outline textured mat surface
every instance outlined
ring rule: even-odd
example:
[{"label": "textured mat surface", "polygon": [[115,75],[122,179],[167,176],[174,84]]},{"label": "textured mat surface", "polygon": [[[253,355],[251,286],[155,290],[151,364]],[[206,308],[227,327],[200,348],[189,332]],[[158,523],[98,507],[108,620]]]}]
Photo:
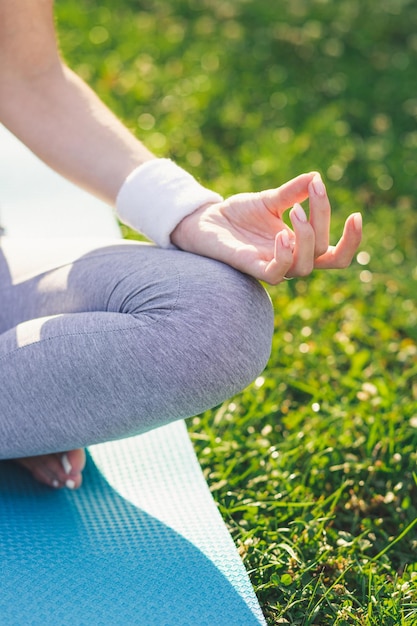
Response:
[{"label": "textured mat surface", "polygon": [[56,492],[33,482],[23,469],[8,462],[0,463],[0,553],[1,565],[0,623],[9,625],[44,624],[70,624],[169,626],[240,626],[264,623],[257,601],[235,547],[213,502],[195,457],[183,422],[179,422],[136,438],[90,447],[84,485],[78,492],[62,491]]},{"label": "textured mat surface", "polygon": [[[10,462],[0,462],[0,626],[58,626],[62,624],[103,626],[248,626],[265,623],[257,600],[237,551],[209,492],[183,422],[178,422],[135,438],[94,446],[89,451],[83,488],[79,492],[55,491],[34,482],[22,468]],[[10,236],[91,236],[91,223],[95,236],[112,237],[118,233],[110,209],[73,189],[37,161],[0,126],[0,202],[3,220]],[[14,203],[17,181],[8,175],[19,164],[33,173],[19,192],[18,202]],[[60,199],[65,195],[73,204],[71,225],[61,219]],[[25,217],[28,199],[38,198],[34,219]]]}]

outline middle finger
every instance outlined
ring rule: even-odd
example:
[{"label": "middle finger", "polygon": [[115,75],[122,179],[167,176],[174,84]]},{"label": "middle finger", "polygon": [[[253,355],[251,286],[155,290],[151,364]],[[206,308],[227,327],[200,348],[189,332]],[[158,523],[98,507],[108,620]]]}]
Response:
[{"label": "middle finger", "polygon": [[320,175],[316,174],[308,187],[309,195],[310,223],[314,231],[315,237],[315,257],[321,256],[327,251],[329,244],[329,234],[331,214],[331,207],[324,184],[321,179]]}]

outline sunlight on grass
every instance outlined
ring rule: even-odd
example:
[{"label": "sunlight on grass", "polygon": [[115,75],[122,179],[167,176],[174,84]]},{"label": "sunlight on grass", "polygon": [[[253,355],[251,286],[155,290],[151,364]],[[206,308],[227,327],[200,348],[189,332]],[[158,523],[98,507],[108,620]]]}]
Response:
[{"label": "sunlight on grass", "polygon": [[305,170],[319,169],[327,182],[334,209],[333,237],[337,236],[348,213],[361,209],[366,230],[362,247],[349,271],[316,274],[269,289],[277,312],[272,357],[265,372],[245,392],[188,423],[205,475],[241,554],[270,624],[410,626],[417,623],[416,495],[417,417],[416,193],[417,189],[415,68],[417,63],[416,6],[411,0],[363,0],[270,2],[266,0],[172,0],[117,1],[60,0],[56,8],[64,56],[157,155],[169,155],[222,194],[273,187]]}]

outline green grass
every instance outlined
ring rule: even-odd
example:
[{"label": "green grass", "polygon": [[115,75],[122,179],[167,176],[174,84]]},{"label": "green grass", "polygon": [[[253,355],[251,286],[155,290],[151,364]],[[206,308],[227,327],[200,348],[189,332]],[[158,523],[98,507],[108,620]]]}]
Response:
[{"label": "green grass", "polygon": [[276,329],[270,362],[262,376],[240,395],[189,422],[191,435],[210,486],[247,567],[269,624],[410,626],[417,623],[417,371],[416,239],[417,149],[416,117],[417,7],[412,0],[271,1],[267,0],[102,0],[58,0],[57,15],[64,55],[145,143],[159,155],[169,155],[223,194],[275,186],[305,170],[319,169],[327,182],[334,209],[333,236],[337,236],[348,212],[362,210],[366,232],[360,254],[348,271],[319,273],[269,289],[276,310]]}]

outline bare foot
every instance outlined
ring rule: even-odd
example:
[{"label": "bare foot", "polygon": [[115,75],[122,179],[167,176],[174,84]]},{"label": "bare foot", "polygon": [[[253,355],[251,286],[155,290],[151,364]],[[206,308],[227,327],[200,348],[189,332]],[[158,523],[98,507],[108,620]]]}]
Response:
[{"label": "bare foot", "polygon": [[54,453],[17,459],[16,462],[20,464],[30,471],[35,479],[49,486],[56,488],[66,487],[70,489],[76,489],[80,487],[82,482],[82,471],[85,465],[86,458],[84,449],[77,449],[62,453]]}]

